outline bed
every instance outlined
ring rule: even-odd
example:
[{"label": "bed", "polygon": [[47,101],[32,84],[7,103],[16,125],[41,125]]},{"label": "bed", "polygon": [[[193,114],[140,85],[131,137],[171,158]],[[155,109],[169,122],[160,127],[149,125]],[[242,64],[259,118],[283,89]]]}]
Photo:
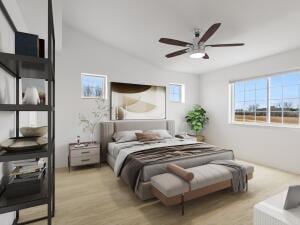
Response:
[{"label": "bed", "polygon": [[[215,151],[209,151],[209,154],[206,152],[193,156],[172,158],[172,162],[176,162],[176,164],[184,168],[188,168],[202,165],[214,160],[230,160],[234,159],[233,151],[216,147],[205,143],[197,143],[192,140],[182,140],[174,138],[175,130],[175,121],[171,120],[138,120],[134,121],[110,121],[100,123],[101,156],[102,161],[106,161],[114,171],[115,175],[120,177],[127,184],[132,186],[127,176],[135,166],[126,166],[127,160],[136,154],[144,154],[142,155],[153,154],[153,149],[156,151],[154,155],[163,150],[176,148],[173,152],[177,152],[184,148],[192,146],[199,151],[199,149],[212,149]],[[136,184],[134,188],[132,189],[141,200],[145,200],[153,198],[150,181],[151,177],[160,174],[165,173],[167,165],[170,161],[164,160],[157,160],[157,162],[148,163],[140,167]],[[160,142],[148,143],[141,143],[137,141],[133,141],[122,143],[118,143],[114,142],[113,137],[114,133],[122,131],[143,130],[159,130],[159,129],[168,131],[173,138],[166,139]]]}]

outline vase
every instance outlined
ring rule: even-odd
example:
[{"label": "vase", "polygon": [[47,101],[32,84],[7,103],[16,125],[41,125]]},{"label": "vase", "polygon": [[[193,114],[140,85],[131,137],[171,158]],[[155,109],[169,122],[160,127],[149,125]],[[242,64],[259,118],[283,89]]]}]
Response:
[{"label": "vase", "polygon": [[22,104],[26,104],[35,105],[40,104],[40,100],[38,91],[36,87],[30,87],[26,88],[24,97],[22,102],[24,103]]},{"label": "vase", "polygon": [[95,132],[92,132],[90,135],[90,142],[92,143],[96,143],[95,136]]}]

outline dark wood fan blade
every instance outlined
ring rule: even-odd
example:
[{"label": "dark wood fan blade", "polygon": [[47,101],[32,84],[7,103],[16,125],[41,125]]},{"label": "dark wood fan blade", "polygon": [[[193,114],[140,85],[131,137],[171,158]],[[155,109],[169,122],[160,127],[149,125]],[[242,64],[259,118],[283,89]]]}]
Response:
[{"label": "dark wood fan blade", "polygon": [[246,44],[242,43],[236,43],[232,44],[219,44],[207,45],[205,46],[214,47],[232,47],[239,46],[243,46]]},{"label": "dark wood fan blade", "polygon": [[186,47],[193,44],[186,42],[173,39],[167,38],[161,38],[160,37],[159,42],[166,44],[174,45],[179,46]]},{"label": "dark wood fan blade", "polygon": [[204,54],[206,55],[202,58],[205,59],[209,59],[209,57],[207,53]]},{"label": "dark wood fan blade", "polygon": [[221,23],[215,23],[217,24],[213,24],[206,32],[199,41],[199,43],[204,42],[206,42],[218,29],[221,25]]},{"label": "dark wood fan blade", "polygon": [[187,52],[188,48],[184,49],[170,53],[165,56],[168,58],[174,57],[180,55],[181,55]]}]

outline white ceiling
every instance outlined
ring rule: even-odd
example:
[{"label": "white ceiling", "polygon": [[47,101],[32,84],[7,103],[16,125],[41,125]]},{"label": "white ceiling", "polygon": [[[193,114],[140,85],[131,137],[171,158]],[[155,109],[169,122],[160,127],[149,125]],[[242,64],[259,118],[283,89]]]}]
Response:
[{"label": "white ceiling", "polygon": [[[300,47],[300,0],[294,0],[87,0],[64,0],[63,13],[63,22],[68,25],[110,45],[162,68],[175,71],[198,74],[233,65]],[[160,37],[168,37],[191,42],[193,35],[193,28],[197,27],[205,30],[215,22],[221,22],[222,26],[208,42],[208,44],[221,43],[245,42],[247,46],[228,48],[211,48],[206,51],[211,56],[209,60],[190,59],[187,54],[170,59],[164,58],[165,54],[181,49],[180,47],[165,45],[157,42]]]}]

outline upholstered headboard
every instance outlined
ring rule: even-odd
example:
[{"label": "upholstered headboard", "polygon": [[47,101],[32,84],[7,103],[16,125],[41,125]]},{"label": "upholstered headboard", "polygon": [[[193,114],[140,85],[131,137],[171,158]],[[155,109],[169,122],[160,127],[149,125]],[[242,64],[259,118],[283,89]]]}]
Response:
[{"label": "upholstered headboard", "polygon": [[160,129],[164,129],[168,130],[171,135],[174,136],[175,134],[175,121],[173,120],[123,120],[121,121],[113,121],[101,122],[100,125],[100,134],[101,156],[101,161],[106,161],[106,156],[108,149],[108,143],[113,141],[112,137],[114,133],[118,131],[131,130],[145,130]]}]

